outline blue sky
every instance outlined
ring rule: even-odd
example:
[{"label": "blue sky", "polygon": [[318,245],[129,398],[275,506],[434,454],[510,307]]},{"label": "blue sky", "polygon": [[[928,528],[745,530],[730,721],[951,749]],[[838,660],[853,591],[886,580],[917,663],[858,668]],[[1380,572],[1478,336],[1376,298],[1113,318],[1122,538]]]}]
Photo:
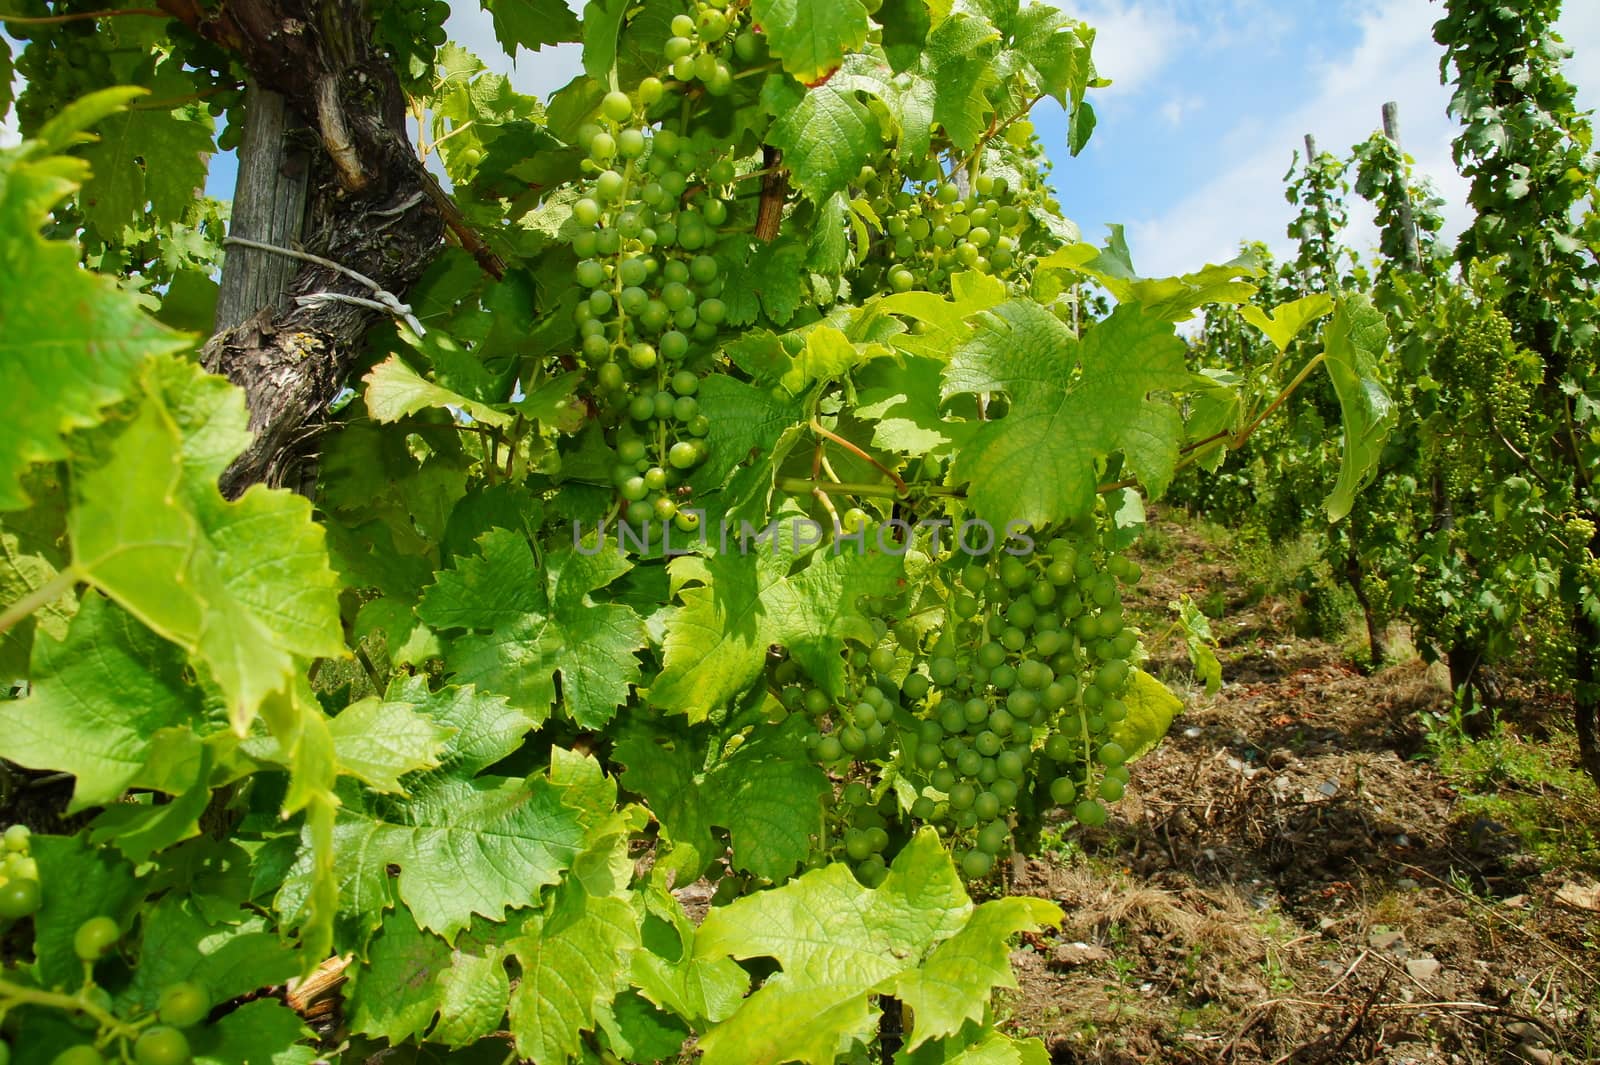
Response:
[{"label": "blue sky", "polygon": [[[1097,27],[1096,62],[1113,85],[1094,94],[1100,124],[1087,150],[1075,160],[1067,156],[1061,111],[1048,101],[1035,113],[1036,125],[1056,162],[1055,179],[1064,209],[1090,240],[1103,240],[1107,223],[1125,223],[1137,266],[1148,275],[1180,272],[1231,257],[1241,240],[1260,239],[1283,251],[1292,210],[1282,198],[1282,176],[1309,131],[1324,149],[1344,152],[1378,126],[1383,101],[1400,102],[1405,146],[1446,197],[1451,232],[1465,224],[1464,188],[1449,162],[1454,123],[1444,114],[1449,94],[1438,82],[1438,50],[1429,33],[1442,8],[1432,0],[1079,0],[1062,8]],[[520,90],[543,96],[568,81],[579,69],[578,47],[567,44],[513,61],[499,53],[487,17],[474,3],[457,1],[449,26],[452,36],[513,78]],[[1570,68],[1586,107],[1600,106],[1600,2],[1569,0],[1561,29],[1577,53]],[[232,156],[217,159],[208,192],[225,198],[231,193]],[[1360,249],[1373,243],[1370,223],[1357,206],[1352,242]]]}]

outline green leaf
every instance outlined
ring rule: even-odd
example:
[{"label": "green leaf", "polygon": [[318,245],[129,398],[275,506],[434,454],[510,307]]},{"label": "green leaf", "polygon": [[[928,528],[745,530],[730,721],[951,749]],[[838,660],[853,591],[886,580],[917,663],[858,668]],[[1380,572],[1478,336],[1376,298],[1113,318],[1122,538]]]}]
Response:
[{"label": "green leaf", "polygon": [[865,43],[869,29],[867,9],[857,0],[829,0],[825,3],[806,0],[753,0],[752,17],[762,28],[772,55],[781,60],[785,71],[803,84],[813,84],[837,68],[845,56]]},{"label": "green leaf", "polygon": [[311,1065],[320,1059],[313,1033],[293,1010],[275,999],[268,998],[250,1001],[227,1013],[216,1022],[190,1032],[190,1043],[195,1065]]},{"label": "green leaf", "polygon": [[589,0],[584,7],[582,30],[584,71],[594,80],[607,83],[616,60],[618,34],[628,7],[626,0]]},{"label": "green leaf", "polygon": [[700,958],[694,952],[696,929],[678,899],[668,890],[663,872],[654,872],[642,891],[646,910],[641,929],[641,949],[632,956],[631,981],[647,999],[699,1028],[728,1018],[739,1008],[749,984],[749,976],[729,957]]},{"label": "green leaf", "polygon": [[263,916],[240,907],[224,920],[211,920],[201,914],[193,899],[170,893],[153,906],[143,910],[140,960],[131,984],[121,996],[118,1003],[153,1010],[167,985],[187,980],[203,987],[214,1003],[220,1003],[283,982],[298,972],[301,960]]},{"label": "green leaf", "polygon": [[719,853],[711,829],[726,829],[732,844],[732,865],[769,881],[784,881],[807,856],[823,832],[823,799],[832,792],[826,776],[804,752],[805,721],[796,718],[778,727],[760,727],[723,757],[717,757],[724,745],[721,736],[708,737],[714,758],[707,766],[707,735],[678,733],[663,738],[660,726],[640,724],[625,730],[615,743],[613,758],[627,768],[623,778],[629,790],[644,795],[672,841],[672,854],[657,861],[684,874],[679,881],[698,877]]},{"label": "green leaf", "polygon": [[146,861],[155,853],[200,834],[199,822],[211,799],[210,777],[213,766],[212,748],[187,730],[165,729],[152,737],[153,748],[137,783],[174,796],[166,803],[116,803],[102,810],[92,823],[90,840],[98,845],[110,845],[136,864]]},{"label": "green leaf", "polygon": [[569,878],[558,890],[549,912],[530,915],[520,935],[508,944],[523,973],[510,998],[510,1023],[518,1055],[540,1062],[566,1061],[580,1054],[582,1031],[595,1029],[598,1013],[626,986],[632,953],[639,947],[638,919],[628,899],[591,896],[576,878]]},{"label": "green leaf", "polygon": [[1344,424],[1344,444],[1338,481],[1324,504],[1330,520],[1339,521],[1349,513],[1356,493],[1374,477],[1385,444],[1398,419],[1398,410],[1379,379],[1379,362],[1388,350],[1389,332],[1385,315],[1373,307],[1365,295],[1341,298],[1325,333],[1325,364],[1340,402]]},{"label": "green leaf", "polygon": [[1240,316],[1267,336],[1280,353],[1286,352],[1291,343],[1311,323],[1318,320],[1334,309],[1334,299],[1327,293],[1314,293],[1276,307],[1270,312],[1253,305],[1242,306],[1239,311]]},{"label": "green leaf", "polygon": [[375,854],[400,867],[398,893],[421,925],[448,938],[467,925],[474,914],[501,921],[507,909],[529,904],[540,886],[555,882],[577,853],[584,834],[576,811],[562,803],[559,789],[537,776],[527,781],[441,781],[425,792],[418,792],[401,812],[402,823],[377,827],[374,837]]},{"label": "green leaf", "polygon": [[408,773],[438,765],[437,756],[449,732],[406,703],[370,697],[351,704],[334,717],[328,727],[341,771],[357,777],[375,790],[393,793],[403,792],[399,778]]},{"label": "green leaf", "polygon": [[[782,887],[745,897],[708,914],[696,939],[696,954],[701,957],[774,958],[782,970],[782,979],[770,978],[730,1019],[704,1033],[699,1044],[707,1065],[757,1065],[795,1060],[825,1065],[834,1062],[842,1037],[869,1037],[875,1020],[874,993],[891,993],[945,943],[971,927],[973,933],[940,959],[938,972],[950,974],[977,958],[987,960],[995,948],[983,939],[997,938],[1004,958],[1004,930],[1027,926],[1019,914],[985,915],[994,902],[975,911],[947,854],[933,829],[924,827],[894,861],[887,879],[878,889],[862,888],[846,865],[836,864],[808,873]],[[1031,899],[1023,904],[1033,922],[1059,920],[1059,910],[1049,903]],[[951,1009],[983,1008],[989,997],[988,989],[967,988],[968,1000]],[[936,1006],[931,979],[926,987],[911,986]]]},{"label": "green leaf", "polygon": [[103,410],[132,394],[138,369],[147,356],[177,352],[189,346],[189,339],[153,321],[113,279],[81,269],[75,244],[40,238],[50,208],[68,196],[84,178],[88,166],[80,160],[42,154],[78,142],[80,129],[121,107],[136,92],[120,91],[94,94],[58,115],[41,133],[43,140],[0,152],[0,276],[27,280],[7,284],[0,291],[0,420],[7,428],[0,436],[0,511],[19,509],[30,501],[18,481],[30,465],[67,458],[64,436],[97,423]]},{"label": "green leaf", "polygon": [[[803,404],[796,400],[779,399],[768,389],[758,388],[725,374],[711,374],[702,380],[697,395],[700,411],[710,420],[710,430],[706,438],[709,450],[708,458],[692,475],[691,482],[697,495],[723,487],[736,467],[754,455],[770,455],[777,441],[784,431],[803,420]],[[780,356],[788,358],[774,335],[766,333]],[[736,343],[729,345],[729,356],[738,359]],[[758,377],[764,376],[741,362],[742,368]]]},{"label": "green leaf", "polygon": [[1182,702],[1158,680],[1141,670],[1134,670],[1127,690],[1122,698],[1128,710],[1126,718],[1110,727],[1109,738],[1122,746],[1127,753],[1127,761],[1132,762],[1152,750],[1167,733],[1175,716],[1182,711]]},{"label": "green leaf", "polygon": [[599,728],[609,721],[641,674],[636,654],[647,642],[643,621],[627,606],[595,601],[592,595],[633,568],[611,542],[583,544],[548,553],[542,575],[523,536],[503,530],[492,530],[480,538],[481,553],[438,575],[437,582],[425,592],[417,614],[435,630],[466,629],[472,632],[450,639],[445,662],[458,681],[504,695],[536,722],[545,720],[557,698],[556,677],[560,677],[562,702],[569,717],[584,728]]},{"label": "green leaf", "polygon": [[1067,245],[1041,260],[1036,270],[1062,269],[1090,277],[1105,287],[1120,304],[1137,303],[1146,315],[1164,321],[1177,322],[1189,319],[1195,309],[1208,304],[1234,304],[1246,302],[1257,292],[1256,286],[1246,280],[1260,277],[1264,273],[1253,256],[1248,253],[1222,265],[1209,265],[1198,271],[1175,278],[1146,279],[1139,276],[1133,267],[1123,227],[1113,224],[1107,246],[1102,250],[1085,243]]},{"label": "green leaf", "polygon": [[[190,107],[168,110],[152,107],[138,107],[119,111],[99,123],[100,138],[80,151],[92,171],[78,198],[88,222],[106,238],[115,240],[125,227],[145,217],[147,203],[159,221],[179,221],[188,215],[205,184],[209,157],[214,150],[211,120],[204,109]],[[157,69],[150,89],[155,98],[168,100],[192,95],[196,86],[177,62],[167,61]]]},{"label": "green leaf", "polygon": [[496,38],[509,56],[515,57],[519,47],[535,53],[547,45],[580,40],[582,32],[578,17],[563,0],[480,0],[480,5],[491,14]]},{"label": "green leaf", "polygon": [[470,415],[475,421],[494,426],[508,426],[514,421],[511,415],[431,383],[418,375],[395,355],[371,369],[362,380],[367,384],[366,403],[370,414],[378,422],[393,422],[422,410],[456,407]]},{"label": "green leaf", "polygon": [[79,926],[93,916],[112,916],[124,930],[130,928],[134,907],[144,896],[130,866],[107,849],[90,847],[81,837],[60,837],[33,835],[29,852],[38,864],[43,903],[33,917],[35,968],[41,987],[77,990],[83,982],[82,964],[73,950],[73,940]]},{"label": "green leaf", "polygon": [[[844,78],[837,85],[832,81],[808,91],[787,80],[776,76],[769,78],[762,90],[762,104],[775,116],[767,141],[784,152],[784,161],[797,187],[818,205],[847,187],[881,144],[877,120]],[[803,248],[798,261],[805,262]],[[816,4],[819,9],[830,5]]]},{"label": "green leaf", "polygon": [[[59,641],[65,639],[69,622],[77,610],[77,597],[69,591],[0,634],[0,687],[7,687],[14,681],[29,677],[29,662],[37,633],[43,633]],[[18,537],[0,527],[0,604],[11,604],[42,588],[56,576],[58,570],[43,554],[24,550]]]},{"label": "green leaf", "polygon": [[419,928],[409,914],[396,910],[385,917],[381,934],[375,938],[364,964],[354,971],[346,993],[350,1026],[358,1033],[399,1043],[424,1034],[432,1025],[439,1005],[435,977],[450,966],[452,951],[449,942]]},{"label": "green leaf", "polygon": [[1014,935],[1060,921],[1061,911],[1055,904],[1038,898],[1013,897],[994,900],[977,908],[963,930],[938,945],[919,968],[902,974],[894,984],[894,996],[911,1009],[914,1020],[907,1048],[912,1050],[931,1039],[953,1036],[968,1022],[981,1023],[993,989],[1018,987],[1010,966],[1008,940]]},{"label": "green leaf", "polygon": [[958,1037],[924,1043],[914,1051],[903,1050],[894,1057],[895,1065],[1049,1065],[1051,1057],[1043,1042],[1037,1038],[1015,1039],[1006,1034],[992,1029],[969,1025]]},{"label": "green leaf", "polygon": [[937,25],[929,37],[926,55],[927,78],[934,86],[934,120],[943,127],[955,145],[966,152],[972,150],[986,129],[994,109],[988,98],[988,91],[998,83],[992,45],[999,37],[998,31],[986,18],[965,12],[957,12]]},{"label": "green leaf", "polygon": [[26,699],[0,702],[0,756],[26,767],[67,772],[77,777],[69,811],[113,803],[140,775],[160,729],[201,723],[204,708],[201,690],[185,677],[186,661],[182,653],[100,595],[86,595],[62,642],[48,636],[35,641],[32,692]]},{"label": "green leaf", "polygon": [[229,718],[242,734],[267,695],[287,690],[299,659],[342,656],[345,652],[336,599],[338,582],[328,564],[322,530],[312,522],[310,502],[290,492],[254,486],[235,502],[222,499],[216,480],[246,440],[243,396],[235,387],[189,363],[164,359],[148,363],[144,377],[148,393],[132,421],[97,436],[94,455],[76,463],[69,525],[76,570],[156,631],[203,660],[228,698]]},{"label": "green leaf", "polygon": [[669,565],[683,604],[668,615],[663,669],[648,691],[651,704],[698,721],[742,692],[760,676],[769,645],[782,644],[811,677],[830,691],[842,690],[844,641],[875,642],[875,633],[853,605],[860,596],[887,596],[896,589],[902,570],[901,559],[887,554],[817,551],[799,572],[790,573],[800,552],[797,543],[807,528],[797,511],[783,510],[759,541],[751,537],[746,551],[738,545],[743,529],[729,529],[731,551],[710,558],[680,557]]},{"label": "green leaf", "polygon": [[1144,314],[1137,306],[1124,304],[1080,341],[1050,312],[1032,301],[1013,301],[981,316],[975,336],[955,352],[946,374],[944,394],[1004,392],[1012,403],[1007,415],[985,424],[956,459],[952,476],[969,485],[968,496],[976,514],[1001,529],[1015,520],[1040,528],[1086,514],[1094,504],[1098,485],[1096,462],[1119,450],[1155,496],[1172,480],[1183,425],[1177,407],[1160,393],[1185,391],[1194,380],[1185,365],[1186,346],[1170,324]]}]

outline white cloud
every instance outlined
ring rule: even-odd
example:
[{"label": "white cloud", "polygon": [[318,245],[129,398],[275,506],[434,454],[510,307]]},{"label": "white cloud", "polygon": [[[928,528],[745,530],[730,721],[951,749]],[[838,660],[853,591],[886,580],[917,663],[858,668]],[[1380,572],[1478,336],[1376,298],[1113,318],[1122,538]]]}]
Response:
[{"label": "white cloud", "polygon": [[[1430,35],[1441,9],[1426,0],[1367,0],[1356,16],[1360,34],[1353,51],[1319,68],[1301,103],[1275,116],[1251,116],[1218,133],[1218,150],[1211,158],[1237,160],[1230,166],[1208,173],[1187,198],[1165,212],[1130,224],[1130,243],[1141,272],[1153,275],[1176,273],[1233,257],[1241,240],[1265,240],[1280,255],[1292,246],[1284,231],[1295,210],[1283,200],[1283,179],[1292,152],[1302,149],[1303,134],[1314,133],[1321,149],[1343,154],[1381,125],[1381,105],[1389,99],[1399,102],[1403,142],[1421,174],[1431,177],[1446,200],[1447,237],[1456,234],[1470,219],[1465,183],[1455,171],[1450,144],[1458,128],[1445,112],[1450,96],[1437,77],[1440,50]],[[1594,106],[1600,86],[1600,4],[1587,5],[1560,25],[1577,54],[1568,74],[1579,83],[1586,106]],[[1351,195],[1352,228],[1346,239],[1364,253],[1376,244],[1376,236],[1366,204]]]},{"label": "white cloud", "polygon": [[[453,6],[445,26],[450,38],[479,57],[490,70],[508,76],[517,91],[545,99],[581,72],[582,45],[569,43],[546,47],[534,55],[520,49],[516,60],[506,54],[495,37],[491,15],[476,3],[461,3]],[[575,10],[581,10],[580,0],[568,0],[568,5]]]},{"label": "white cloud", "polygon": [[1146,84],[1172,59],[1188,32],[1184,22],[1171,6],[1161,3],[1129,2],[1125,0],[1085,0],[1069,8],[1073,16],[1084,20],[1097,31],[1093,52],[1096,68],[1102,76],[1112,79],[1113,85],[1100,98],[1110,99],[1119,94],[1129,94]]},{"label": "white cloud", "polygon": [[1201,98],[1193,96],[1179,96],[1170,99],[1162,105],[1160,112],[1163,119],[1170,125],[1174,127],[1180,126],[1187,117],[1201,110],[1204,106],[1204,102]]}]

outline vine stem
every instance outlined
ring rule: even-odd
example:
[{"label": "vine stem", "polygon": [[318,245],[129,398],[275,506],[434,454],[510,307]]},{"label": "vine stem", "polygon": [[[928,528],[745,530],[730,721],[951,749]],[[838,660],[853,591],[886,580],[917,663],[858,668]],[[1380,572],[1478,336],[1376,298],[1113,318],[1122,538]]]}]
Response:
[{"label": "vine stem", "polygon": [[85,1014],[96,1021],[100,1027],[111,1030],[115,1035],[125,1039],[135,1039],[139,1033],[139,1027],[125,1023],[112,1013],[95,1003],[82,996],[25,987],[0,978],[0,996],[13,1004],[20,1003]]},{"label": "vine stem", "polygon": [[823,426],[816,418],[810,420],[810,428],[819,435],[843,447],[887,476],[893,481],[900,494],[904,495],[908,490],[906,483],[897,473],[874,458],[857,445]]},{"label": "vine stem", "polygon": [[1320,353],[1311,359],[1295,378],[1286,386],[1260,416],[1255,419],[1248,427],[1230,441],[1231,448],[1236,450],[1256,432],[1262,424],[1276,412],[1326,359],[1325,353]]},{"label": "vine stem", "polygon": [[4,633],[28,616],[69,592],[81,579],[77,567],[69,566],[43,585],[10,605],[0,615],[0,634]]},{"label": "vine stem", "polygon": [[82,12],[48,16],[0,15],[0,22],[21,25],[49,25],[104,18],[123,16],[140,16],[166,18],[170,17],[165,11],[151,8],[133,8]]}]

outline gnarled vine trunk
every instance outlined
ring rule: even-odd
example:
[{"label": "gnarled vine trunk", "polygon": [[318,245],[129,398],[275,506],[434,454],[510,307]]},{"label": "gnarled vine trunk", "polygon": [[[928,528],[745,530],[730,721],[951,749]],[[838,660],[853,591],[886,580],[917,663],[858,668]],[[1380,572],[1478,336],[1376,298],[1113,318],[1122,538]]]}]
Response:
[{"label": "gnarled vine trunk", "polygon": [[[236,54],[258,87],[279,94],[312,131],[317,149],[310,153],[303,250],[369,278],[377,288],[401,300],[439,251],[448,225],[490,270],[499,263],[464,227],[449,200],[417,158],[405,130],[406,100],[394,71],[365,33],[369,24],[359,0],[226,0],[213,7],[196,0],[160,0],[161,8],[204,37]],[[344,386],[363,337],[379,313],[343,298],[374,299],[376,289],[330,266],[299,259],[285,300],[268,304],[239,323],[225,326],[207,343],[201,359],[209,370],[225,375],[246,391],[253,442],[221,479],[223,493],[232,498],[254,483],[282,484],[290,480],[314,438],[328,404]]]}]

